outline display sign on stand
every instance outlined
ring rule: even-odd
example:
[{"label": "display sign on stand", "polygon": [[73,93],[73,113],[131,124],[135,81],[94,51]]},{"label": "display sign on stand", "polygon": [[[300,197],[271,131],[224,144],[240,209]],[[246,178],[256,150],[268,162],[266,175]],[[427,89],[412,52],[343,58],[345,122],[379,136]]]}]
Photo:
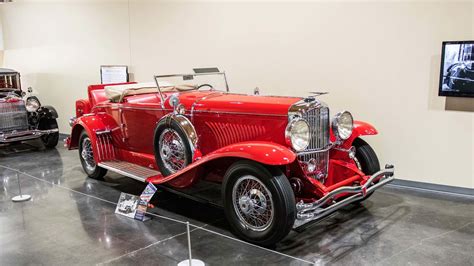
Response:
[{"label": "display sign on stand", "polygon": [[117,214],[119,214],[130,218],[134,218],[135,216],[139,200],[138,196],[122,192],[119,199],[115,212]]},{"label": "display sign on stand", "polygon": [[131,218],[142,221],[148,220],[150,218],[145,215],[150,201],[157,189],[153,184],[149,183],[144,190],[140,196],[138,196],[122,192],[119,199],[115,212],[115,213]]},{"label": "display sign on stand", "polygon": [[140,196],[138,205],[134,219],[144,221],[148,219],[145,215],[147,210],[148,205],[151,200],[157,189],[152,183],[148,183],[148,184]]},{"label": "display sign on stand", "polygon": [[128,66],[120,65],[103,65],[105,66],[101,66],[100,70],[101,74],[101,83],[103,84],[122,83],[129,82],[129,79]]}]

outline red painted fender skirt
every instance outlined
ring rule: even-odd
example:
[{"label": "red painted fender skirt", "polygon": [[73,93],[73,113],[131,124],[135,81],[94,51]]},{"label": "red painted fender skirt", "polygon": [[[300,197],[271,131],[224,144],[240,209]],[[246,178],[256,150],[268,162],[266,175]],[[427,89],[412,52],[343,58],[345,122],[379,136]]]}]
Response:
[{"label": "red painted fender skirt", "polygon": [[377,135],[378,133],[374,126],[366,122],[360,121],[354,121],[354,125],[353,132],[350,138],[345,141],[343,145],[344,148],[349,148],[351,147],[353,142],[357,137],[367,135]]},{"label": "red painted fender skirt", "polygon": [[169,181],[204,163],[217,159],[227,157],[236,157],[256,161],[263,164],[272,165],[286,165],[292,163],[296,158],[296,154],[288,148],[279,144],[260,141],[255,141],[253,142],[243,142],[230,145],[217,150],[201,157],[196,157],[196,161],[180,171],[167,177],[159,176],[148,178],[147,181],[156,184],[164,183]]},{"label": "red painted fender skirt", "polygon": [[[95,132],[101,130],[119,130],[118,126],[113,119],[113,118],[106,114],[97,114],[93,115],[85,116],[78,117],[76,121],[72,128],[71,135],[69,139],[68,146],[69,149],[74,149],[79,147],[77,142],[82,129],[84,129],[90,137],[92,142],[95,143],[96,141],[96,136]],[[94,154],[98,154],[95,148],[97,147],[93,144]]]}]

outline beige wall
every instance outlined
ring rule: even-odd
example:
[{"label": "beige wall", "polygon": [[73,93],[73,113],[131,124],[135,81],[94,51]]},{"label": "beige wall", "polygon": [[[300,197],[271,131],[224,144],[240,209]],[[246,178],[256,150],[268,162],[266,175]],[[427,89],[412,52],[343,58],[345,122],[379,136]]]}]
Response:
[{"label": "beige wall", "polygon": [[32,86],[43,104],[48,104],[56,107],[60,116],[60,131],[65,133],[69,132],[68,119],[75,114],[74,107],[75,100],[87,96],[87,85],[100,83],[100,64],[129,64],[128,5],[126,1],[59,1],[54,3],[37,1],[21,1],[7,4],[0,5],[0,15],[3,19],[3,25],[5,42],[4,63],[5,67],[16,69],[21,72],[23,87]]},{"label": "beige wall", "polygon": [[[179,3],[131,0],[129,11],[127,3],[98,2],[90,1],[86,4],[13,4],[3,8],[6,53],[5,64],[21,70],[47,101],[58,107],[61,115],[61,132],[67,132],[67,119],[74,111],[73,100],[85,96],[87,83],[99,82],[99,64],[129,64],[137,81],[151,81],[152,74],[186,72],[197,66],[217,66],[227,71],[231,87],[236,91],[249,93],[258,85],[262,93],[282,95],[306,95],[308,91],[329,91],[330,95],[321,97],[331,106],[333,112],[344,109],[350,109],[357,119],[369,121],[379,129],[380,135],[368,139],[378,153],[382,163],[391,162],[397,166],[397,177],[404,179],[473,188],[474,116],[472,112],[445,111],[445,98],[437,96],[440,50],[442,40],[473,39],[473,2],[356,2],[254,3],[250,2],[232,3]],[[13,31],[13,25],[21,30],[19,35]]]}]

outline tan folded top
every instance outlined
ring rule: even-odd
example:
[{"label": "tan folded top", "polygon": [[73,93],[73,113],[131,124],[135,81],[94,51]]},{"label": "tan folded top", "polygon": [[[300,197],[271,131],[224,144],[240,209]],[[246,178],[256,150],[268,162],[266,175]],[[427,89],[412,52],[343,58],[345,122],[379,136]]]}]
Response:
[{"label": "tan folded top", "polygon": [[[105,93],[107,98],[112,102],[118,102],[126,96],[143,94],[154,93],[158,92],[158,90],[155,83],[138,83],[134,84],[119,85],[105,86]],[[195,85],[187,84],[174,86],[165,82],[164,82],[162,87],[160,81],[160,90],[163,92],[172,92],[187,91],[196,89],[198,87]]]}]

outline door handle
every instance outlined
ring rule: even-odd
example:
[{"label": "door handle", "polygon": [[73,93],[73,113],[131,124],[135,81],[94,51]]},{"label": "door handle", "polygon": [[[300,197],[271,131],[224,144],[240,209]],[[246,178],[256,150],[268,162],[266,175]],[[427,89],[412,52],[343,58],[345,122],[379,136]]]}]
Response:
[{"label": "door handle", "polygon": [[119,109],[120,121],[120,127],[122,135],[122,141],[124,142],[128,139],[128,135],[127,128],[126,124],[124,123],[123,110],[122,108]]}]

